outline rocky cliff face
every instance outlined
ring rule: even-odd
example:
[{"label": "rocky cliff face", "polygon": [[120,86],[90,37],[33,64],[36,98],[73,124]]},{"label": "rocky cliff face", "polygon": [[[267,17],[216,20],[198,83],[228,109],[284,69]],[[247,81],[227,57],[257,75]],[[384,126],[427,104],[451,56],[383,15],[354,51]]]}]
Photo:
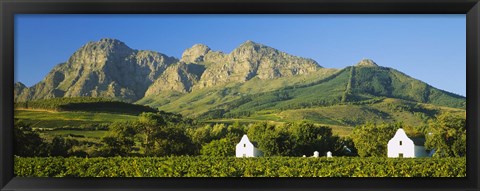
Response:
[{"label": "rocky cliff face", "polygon": [[369,59],[362,59],[362,60],[355,65],[355,66],[362,67],[378,67],[378,66],[373,60]]},{"label": "rocky cliff face", "polygon": [[228,54],[217,51],[212,51],[207,45],[197,44],[185,50],[179,64],[173,65],[164,72],[148,89],[145,96],[150,96],[159,94],[164,91],[173,91],[185,93],[198,89],[231,83],[243,83],[255,77],[262,79],[273,79],[282,77],[286,77],[314,72],[321,68],[315,61],[290,55],[267,46],[250,41],[247,41]]},{"label": "rocky cliff face", "polygon": [[141,51],[132,49],[120,41],[113,39],[101,39],[100,41],[87,43],[72,55],[67,62],[57,65],[43,80],[32,87],[28,88],[17,85],[15,94],[17,101],[58,97],[78,97],[82,96],[118,98],[127,101],[135,101],[147,96],[154,96],[166,91],[173,91],[185,93],[198,89],[231,83],[243,83],[253,78],[270,79],[305,74],[317,71],[320,67],[314,60],[293,56],[270,47],[250,41],[247,41],[228,54],[211,50],[207,45],[197,44],[185,50],[180,60],[157,52],[149,51]]},{"label": "rocky cliff face", "polygon": [[230,54],[226,54],[219,52],[210,51],[203,56],[203,63],[206,63],[207,68],[202,75],[198,84],[195,88],[199,89],[233,82],[244,82],[256,77],[260,79],[271,79],[309,73],[316,71],[321,67],[314,60],[293,56],[270,47],[250,41],[247,41],[234,50]]},{"label": "rocky cliff face", "polygon": [[122,42],[114,39],[103,39],[97,42],[92,42],[88,43],[75,52],[66,63],[57,65],[43,80],[18,96],[18,100],[39,99],[58,97],[77,97],[82,96],[119,98],[123,100],[132,101],[142,98],[147,89],[169,65],[178,62],[177,59],[155,52],[134,50],[130,48]]},{"label": "rocky cliff face", "polygon": [[192,64],[185,64],[184,62],[180,62],[168,68],[148,89],[145,94],[145,96],[152,96],[160,94],[167,91],[172,91],[184,93],[191,92],[193,87],[197,84],[201,76],[205,69],[204,65]]},{"label": "rocky cliff face", "polygon": [[16,82],[14,85],[14,96],[15,102],[23,92],[28,89],[24,84],[20,82]]},{"label": "rocky cliff face", "polygon": [[190,48],[186,49],[182,55],[181,61],[187,63],[194,63],[203,62],[204,59],[203,59],[206,54],[211,50],[208,46],[201,44],[195,44]]}]

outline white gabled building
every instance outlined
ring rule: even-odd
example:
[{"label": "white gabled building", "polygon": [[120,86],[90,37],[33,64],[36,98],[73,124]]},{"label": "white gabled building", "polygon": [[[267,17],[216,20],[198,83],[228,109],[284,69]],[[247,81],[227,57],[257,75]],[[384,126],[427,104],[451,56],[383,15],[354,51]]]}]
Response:
[{"label": "white gabled building", "polygon": [[244,135],[240,141],[236,146],[236,157],[253,157],[262,156],[263,154],[262,152],[255,147],[255,142],[251,143],[247,136],[248,135]]},{"label": "white gabled building", "polygon": [[407,158],[426,157],[429,155],[426,151],[424,146],[417,141],[417,143],[416,143],[406,135],[405,131],[402,129],[398,129],[396,133],[392,139],[388,142],[387,149],[387,154],[389,158]]}]

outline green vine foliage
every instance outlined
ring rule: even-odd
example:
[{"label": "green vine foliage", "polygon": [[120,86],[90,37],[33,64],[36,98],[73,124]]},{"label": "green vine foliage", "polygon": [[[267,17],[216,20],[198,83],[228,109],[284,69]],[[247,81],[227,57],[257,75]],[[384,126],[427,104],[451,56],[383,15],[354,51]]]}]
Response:
[{"label": "green vine foliage", "polygon": [[123,157],[101,158],[78,158],[72,157],[68,158],[56,157],[30,158],[15,157],[14,174],[19,177],[466,177],[466,157],[448,158],[420,158],[410,159],[370,157],[365,158],[353,157],[314,158],[308,157],[269,157],[247,158],[223,157],[198,157],[179,156],[175,157]]}]

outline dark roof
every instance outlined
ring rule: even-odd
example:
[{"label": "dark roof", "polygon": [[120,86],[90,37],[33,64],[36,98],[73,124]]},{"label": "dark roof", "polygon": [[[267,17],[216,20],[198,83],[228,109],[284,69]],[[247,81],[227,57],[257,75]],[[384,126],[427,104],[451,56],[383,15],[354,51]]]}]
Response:
[{"label": "dark roof", "polygon": [[251,142],[254,146],[255,147],[259,148],[258,147],[258,143],[255,141],[251,141]]},{"label": "dark roof", "polygon": [[425,145],[425,141],[426,141],[424,137],[411,137],[413,138],[409,138],[414,142],[415,145],[419,146],[423,146]]}]

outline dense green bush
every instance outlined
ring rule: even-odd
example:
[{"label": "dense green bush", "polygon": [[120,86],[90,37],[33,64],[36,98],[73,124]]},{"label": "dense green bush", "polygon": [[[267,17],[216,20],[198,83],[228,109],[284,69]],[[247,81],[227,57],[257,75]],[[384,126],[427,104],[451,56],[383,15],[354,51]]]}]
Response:
[{"label": "dense green bush", "polygon": [[466,177],[466,158],[418,158],[414,159],[341,157],[328,158],[276,157],[243,158],[227,157],[184,157],[157,157],[135,158],[130,157],[98,158],[63,158],[59,157],[35,158],[15,158],[14,175],[21,177]]}]

